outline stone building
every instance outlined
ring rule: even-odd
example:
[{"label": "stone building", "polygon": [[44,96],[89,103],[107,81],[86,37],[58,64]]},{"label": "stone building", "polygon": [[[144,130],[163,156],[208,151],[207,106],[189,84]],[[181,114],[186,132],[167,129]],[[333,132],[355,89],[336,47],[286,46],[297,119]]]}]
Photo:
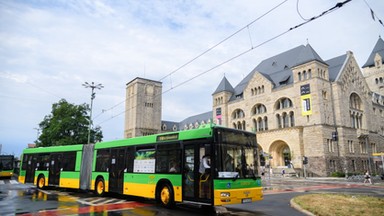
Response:
[{"label": "stone building", "polygon": [[[335,172],[361,173],[368,168],[377,173],[382,170],[372,158],[372,152],[384,152],[384,109],[383,96],[370,90],[369,79],[376,83],[383,75],[383,42],[381,37],[363,69],[367,72],[367,80],[356,61],[352,52],[324,61],[309,44],[300,46],[264,60],[236,86],[232,87],[228,80],[224,77],[213,95],[213,114],[216,122],[223,125],[244,130],[255,131],[261,150],[272,159],[266,161],[272,168],[293,166],[297,171],[301,171],[304,166],[302,162],[304,156],[308,158],[307,171],[314,176],[328,176]],[[372,55],[374,59],[374,65],[372,59]]]},{"label": "stone building", "polygon": [[[266,157],[265,163],[273,168],[282,168],[293,167],[296,172],[302,172],[304,167],[303,162],[304,156],[308,158],[308,164],[304,166],[310,176],[328,176],[335,172],[361,173],[368,169],[376,173],[382,173],[383,168],[372,158],[372,153],[379,152],[384,152],[384,98],[383,93],[384,63],[384,42],[380,37],[367,61],[361,69],[357,63],[352,52],[348,51],[344,54],[328,60],[323,60],[309,44],[299,46],[264,60],[258,65],[234,88],[225,76],[212,95],[213,102],[212,111],[189,117],[180,122],[161,121],[161,98],[158,94],[161,89],[161,83],[139,78],[127,84],[126,137],[139,134],[143,135],[163,131],[173,131],[190,129],[212,121],[217,124],[240,129],[256,132],[259,147]],[[148,91],[149,86],[153,86],[153,91]],[[144,105],[153,103],[153,107]]]},{"label": "stone building", "polygon": [[159,133],[161,130],[161,118],[162,96],[162,86],[161,82],[146,79],[137,77],[126,85],[126,93],[125,116],[125,122],[124,137],[126,138],[149,135]]}]

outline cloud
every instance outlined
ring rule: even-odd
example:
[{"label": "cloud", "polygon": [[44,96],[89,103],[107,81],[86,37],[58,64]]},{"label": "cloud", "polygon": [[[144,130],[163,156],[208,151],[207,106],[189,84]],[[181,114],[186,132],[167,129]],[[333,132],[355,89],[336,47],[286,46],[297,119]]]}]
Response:
[{"label": "cloud", "polygon": [[[98,0],[90,1],[61,0],[57,1],[1,1],[0,6],[0,84],[2,88],[0,99],[5,106],[0,107],[0,112],[4,114],[0,126],[0,141],[7,150],[11,146],[17,146],[16,152],[21,152],[28,142],[33,142],[36,137],[36,131],[32,129],[50,112],[51,105],[62,97],[75,104],[90,103],[90,90],[83,87],[81,83],[88,82],[102,83],[106,88],[96,91],[93,114],[98,116],[94,123],[100,123],[106,140],[122,138],[124,127],[125,84],[137,77],[163,81],[163,100],[163,120],[181,121],[191,115],[209,111],[213,105],[211,95],[225,74],[233,87],[264,59],[302,44],[309,42],[324,60],[343,54],[348,50],[352,50],[360,64],[365,61],[380,34],[384,33],[383,28],[372,20],[370,12],[363,2],[352,1],[338,10],[330,14],[292,31],[270,42],[263,44],[273,37],[303,22],[296,10],[296,1],[287,1],[275,10],[263,16],[267,11],[284,1],[269,1],[257,2],[248,0],[234,1],[108,1]],[[300,1],[299,10],[303,17],[312,17],[335,5],[335,1]],[[384,18],[384,4],[379,1],[369,1],[371,7],[375,9],[375,14]],[[194,60],[197,56],[242,28],[250,25],[209,52]],[[257,48],[222,65],[220,64],[253,47]],[[15,136],[16,131],[24,131],[23,136]],[[26,116],[27,109],[31,114]]]}]

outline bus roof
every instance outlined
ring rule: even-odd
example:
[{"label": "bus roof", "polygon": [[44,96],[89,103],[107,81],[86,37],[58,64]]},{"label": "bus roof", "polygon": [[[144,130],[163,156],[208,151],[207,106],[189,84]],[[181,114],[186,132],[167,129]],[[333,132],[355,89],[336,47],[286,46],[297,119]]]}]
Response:
[{"label": "bus roof", "polygon": [[[174,132],[161,133],[159,134],[130,138],[112,141],[100,142],[95,144],[95,149],[98,149],[114,147],[118,147],[134,145],[143,144],[151,144],[165,142],[185,140],[209,138],[213,136],[213,132],[214,128],[226,128],[218,125],[211,124],[207,124],[196,129],[187,130]],[[30,148],[24,149],[23,154],[39,153],[62,152],[71,151],[81,151],[84,144],[74,144],[76,145],[54,146],[44,147]],[[230,130],[236,130],[235,128]],[[241,132],[246,132],[245,130]],[[251,133],[250,131],[246,133]]]},{"label": "bus roof", "polygon": [[75,144],[77,145],[72,145],[54,146],[44,147],[30,148],[24,149],[23,153],[25,154],[32,153],[45,153],[58,152],[75,151],[81,151],[83,146],[83,144]]},{"label": "bus roof", "polygon": [[213,128],[220,127],[209,124],[204,126],[200,126],[198,129],[194,129],[174,132],[170,132],[157,134],[145,136],[129,138],[120,140],[111,141],[96,143],[95,145],[95,149],[106,148],[112,147],[127,146],[141,144],[148,144],[159,143],[167,141],[173,141],[186,140],[208,138],[213,136]]}]

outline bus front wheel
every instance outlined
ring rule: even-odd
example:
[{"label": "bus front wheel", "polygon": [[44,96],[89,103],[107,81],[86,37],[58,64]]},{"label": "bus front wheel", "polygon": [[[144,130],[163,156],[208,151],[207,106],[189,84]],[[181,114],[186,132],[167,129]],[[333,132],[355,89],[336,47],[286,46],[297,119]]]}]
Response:
[{"label": "bus front wheel", "polygon": [[172,187],[167,183],[163,183],[160,187],[158,191],[157,200],[161,205],[167,208],[173,208],[175,204],[174,199],[174,193]]},{"label": "bus front wheel", "polygon": [[38,178],[37,182],[37,186],[40,190],[41,189],[45,186],[45,177],[42,175],[41,174]]},{"label": "bus front wheel", "polygon": [[98,178],[96,181],[95,186],[95,191],[96,195],[101,196],[103,196],[105,191],[105,184],[103,179],[102,178]]}]

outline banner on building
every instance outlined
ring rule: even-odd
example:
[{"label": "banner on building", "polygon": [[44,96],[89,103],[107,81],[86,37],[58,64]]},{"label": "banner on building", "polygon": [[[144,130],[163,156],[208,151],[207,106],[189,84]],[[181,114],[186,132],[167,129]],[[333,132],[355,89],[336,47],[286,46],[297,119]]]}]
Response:
[{"label": "banner on building", "polygon": [[303,116],[308,115],[312,115],[312,107],[311,98],[310,94],[306,94],[308,95],[302,95],[301,98],[302,114]]},{"label": "banner on building", "polygon": [[310,84],[305,84],[300,87],[301,102],[302,110],[302,115],[304,116],[308,115],[312,115],[312,106],[310,92]]}]

